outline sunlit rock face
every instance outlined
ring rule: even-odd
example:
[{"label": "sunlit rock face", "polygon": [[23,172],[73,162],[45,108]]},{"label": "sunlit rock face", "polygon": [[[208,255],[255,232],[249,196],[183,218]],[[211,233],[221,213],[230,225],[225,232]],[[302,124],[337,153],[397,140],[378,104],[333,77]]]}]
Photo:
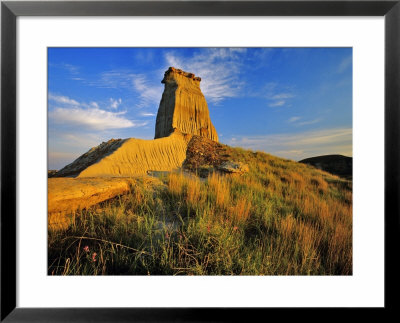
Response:
[{"label": "sunlit rock face", "polygon": [[218,142],[218,136],[210,118],[207,103],[200,89],[200,78],[192,74],[171,67],[166,71],[162,81],[166,86],[161,100],[156,122],[156,132],[154,140],[145,140],[133,138],[123,139],[112,139],[93,148],[59,171],[51,176],[58,177],[75,177],[79,178],[100,177],[127,177],[145,174],[150,171],[170,171],[181,167],[186,157],[187,146],[194,134]]},{"label": "sunlit rock face", "polygon": [[103,154],[103,158],[96,163],[90,165],[79,174],[78,178],[87,177],[128,177],[147,173],[149,171],[171,171],[180,167],[185,159],[188,141],[191,139],[191,135],[183,134],[177,130],[167,137],[153,140],[145,140],[133,138],[126,139],[118,149],[109,154]]},{"label": "sunlit rock face", "polygon": [[204,96],[201,91],[200,86],[201,78],[176,68],[170,67],[165,73],[162,81],[165,85],[156,120],[155,134],[155,138],[167,137],[176,129],[185,134],[198,135],[218,142],[218,135],[210,119],[208,106]]}]

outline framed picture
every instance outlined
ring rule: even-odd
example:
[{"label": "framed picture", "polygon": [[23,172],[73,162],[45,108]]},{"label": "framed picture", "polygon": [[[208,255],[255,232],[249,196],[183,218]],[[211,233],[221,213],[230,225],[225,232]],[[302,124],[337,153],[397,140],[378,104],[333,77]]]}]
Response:
[{"label": "framed picture", "polygon": [[233,321],[239,314],[254,315],[269,308],[330,307],[369,307],[393,309],[396,303],[391,293],[398,284],[393,257],[398,233],[398,143],[400,8],[398,1],[208,1],[42,2],[6,1],[2,2],[1,197],[1,319],[7,322],[36,320],[43,321]]}]

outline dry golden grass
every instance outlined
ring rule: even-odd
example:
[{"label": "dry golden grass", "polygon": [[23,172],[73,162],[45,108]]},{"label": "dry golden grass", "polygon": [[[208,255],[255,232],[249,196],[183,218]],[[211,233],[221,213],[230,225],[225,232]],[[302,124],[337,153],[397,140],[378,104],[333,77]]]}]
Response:
[{"label": "dry golden grass", "polygon": [[183,192],[186,181],[183,174],[180,172],[176,173],[171,173],[168,177],[168,188],[171,193],[177,195],[181,195]]},{"label": "dry golden grass", "polygon": [[194,178],[190,178],[187,182],[187,190],[186,201],[191,204],[194,205],[197,203],[199,203],[202,196],[201,191],[201,186],[200,179],[196,177]]},{"label": "dry golden grass", "polygon": [[276,220],[276,225],[278,228],[280,232],[285,239],[293,239],[296,231],[297,222],[296,219],[294,219],[292,215],[289,215],[284,218],[279,220],[280,221]]},{"label": "dry golden grass", "polygon": [[304,190],[306,186],[306,185],[305,181],[303,177],[300,173],[292,171],[289,171],[288,174],[290,178],[291,183],[295,185],[296,189],[300,190]]},{"label": "dry golden grass", "polygon": [[[115,241],[125,246],[124,253],[105,245],[96,251],[99,256],[98,264],[103,267],[83,267],[65,260],[63,269],[48,270],[66,274],[83,272],[106,273],[115,271],[115,261],[120,262],[125,271],[143,274],[238,275],[352,275],[352,197],[351,182],[318,170],[306,165],[264,154],[235,149],[237,156],[233,156],[249,165],[249,172],[241,176],[230,176],[214,172],[205,179],[181,172],[172,172],[162,179],[162,187],[150,190],[146,185],[136,185],[127,197],[127,202],[116,200],[96,217],[90,212],[76,236],[88,234],[106,241]],[[69,248],[70,243],[65,238],[59,239],[56,234],[52,239],[52,246],[65,243],[64,247]],[[142,250],[145,258],[129,253],[133,249]],[[52,254],[56,259],[61,254],[55,246]],[[95,223],[97,218],[104,222]],[[109,268],[104,267],[108,260]],[[69,254],[65,258],[72,259]]]},{"label": "dry golden grass", "polygon": [[251,206],[251,201],[248,200],[244,197],[240,197],[236,202],[236,203],[232,210],[233,218],[236,223],[239,223],[245,221],[249,218],[250,214]]},{"label": "dry golden grass", "polygon": [[324,193],[326,192],[328,188],[328,184],[327,183],[322,177],[323,176],[313,176],[310,181],[312,185],[313,185],[317,188],[320,193]]},{"label": "dry golden grass", "polygon": [[215,202],[218,207],[223,208],[224,208],[229,205],[230,200],[230,196],[229,181],[226,180],[226,176],[217,174],[218,173],[212,173],[212,175],[208,177],[208,184],[210,189],[212,193],[215,197]]}]

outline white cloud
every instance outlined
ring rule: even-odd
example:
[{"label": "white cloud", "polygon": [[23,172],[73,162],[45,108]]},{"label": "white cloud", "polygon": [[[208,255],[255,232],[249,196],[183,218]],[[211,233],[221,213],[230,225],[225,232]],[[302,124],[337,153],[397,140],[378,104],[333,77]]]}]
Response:
[{"label": "white cloud", "polygon": [[270,107],[277,107],[284,106],[286,102],[285,100],[278,100],[280,101],[275,101],[267,105]]},{"label": "white cloud", "polygon": [[67,105],[79,106],[81,104],[75,100],[68,98],[70,97],[65,96],[57,95],[50,93],[49,92],[48,99],[51,101],[56,102],[60,104]]},{"label": "white cloud", "polygon": [[150,117],[155,116],[157,115],[154,113],[147,112],[143,112],[139,115],[146,117]]},{"label": "white cloud", "polygon": [[280,157],[297,160],[320,155],[333,154],[342,154],[348,156],[352,155],[352,128],[337,128],[335,129],[330,129],[287,134],[273,134],[261,136],[236,136],[225,143],[229,145],[255,150],[260,150]]},{"label": "white cloud", "polygon": [[291,117],[288,121],[288,122],[292,123],[297,121],[301,119],[301,117],[295,116],[293,117]]},{"label": "white cloud", "polygon": [[[52,103],[51,105],[51,109],[49,113],[49,118],[53,124],[73,126],[84,126],[88,129],[96,130],[119,129],[144,126],[148,122],[134,122],[123,116],[127,111],[113,112],[107,111],[100,108],[98,103],[94,102],[90,102],[89,104],[79,102],[65,96],[58,96],[53,94],[49,94],[49,100],[61,105],[54,108]],[[111,106],[117,106],[122,103],[122,99],[115,100],[110,98]]]},{"label": "white cloud", "polygon": [[90,106],[94,108],[99,109],[99,107],[98,103],[94,102],[90,102]]},{"label": "white cloud", "polygon": [[294,96],[293,94],[289,93],[278,93],[280,94],[276,94],[271,97],[271,99],[276,100],[286,99],[293,98]]},{"label": "white cloud", "polygon": [[81,80],[83,79],[77,76],[80,74],[80,67],[78,66],[66,63],[51,63],[50,61],[49,66],[49,67],[54,68],[61,69],[67,72],[68,75],[70,79],[75,80]]},{"label": "white cloud", "polygon": [[115,109],[117,109],[122,102],[122,99],[121,98],[117,99],[110,98],[110,108]]},{"label": "white cloud", "polygon": [[49,118],[56,124],[60,124],[78,126],[84,126],[96,130],[116,129],[140,126],[142,124],[136,124],[120,115],[122,113],[115,113],[95,108],[84,109],[79,107],[71,108],[62,108],[58,107],[49,113]]},{"label": "white cloud", "polygon": [[[100,108],[98,103],[93,101],[89,103],[79,102],[65,96],[49,94],[49,167],[52,169],[59,169],[86,151],[91,147],[97,146],[101,141],[105,141],[121,134],[121,129],[134,128],[144,127],[148,125],[148,121],[141,121],[129,120],[126,116],[127,111],[111,111]],[[112,99],[108,102],[103,102],[105,106],[110,107],[109,103],[114,106],[118,106],[122,103],[122,99]],[[67,154],[57,153],[61,151]]]},{"label": "white cloud", "polygon": [[323,119],[319,118],[316,118],[316,119],[301,121],[303,122],[298,122],[297,125],[301,126],[314,124],[318,123]]},{"label": "white cloud", "polygon": [[55,103],[59,106],[71,108],[72,107],[78,107],[95,108],[99,109],[99,105],[98,103],[93,101],[88,104],[79,102],[66,96],[58,95],[52,94],[54,93],[49,93],[48,98],[50,102],[50,106],[54,106],[54,102]]},{"label": "white cloud", "polygon": [[268,82],[264,87],[261,93],[255,95],[258,96],[263,96],[267,99],[269,103],[268,104],[269,107],[281,107],[287,105],[288,101],[290,99],[295,97],[290,88],[291,87],[279,85],[278,83],[272,82]]},{"label": "white cloud", "polygon": [[[294,116],[289,119],[288,122],[293,124],[296,126],[301,126],[315,124],[321,121],[322,120],[321,118],[317,118],[309,120],[303,120],[303,118],[298,116]],[[302,120],[304,121],[301,121]]]},{"label": "white cloud", "polygon": [[110,70],[112,71],[107,71],[100,74],[98,80],[88,82],[88,85],[94,86],[100,88],[116,88],[114,89],[123,88],[131,88],[131,82],[134,75],[131,71],[127,70]]},{"label": "white cloud", "polygon": [[342,73],[346,71],[352,64],[352,55],[350,55],[342,60],[339,65],[337,71],[337,73]]},{"label": "white cloud", "polygon": [[[86,83],[91,86],[94,86],[99,88],[124,89],[132,90],[137,93],[139,97],[137,104],[139,108],[150,106],[155,104],[158,105],[160,101],[163,90],[163,86],[161,84],[162,74],[158,75],[159,80],[155,81],[149,81],[145,75],[141,74],[137,74],[130,70],[112,70],[101,73],[98,80]],[[120,99],[110,99],[110,108],[116,109],[121,104],[122,100]]]},{"label": "white cloud", "polygon": [[239,78],[241,63],[241,54],[246,52],[246,48],[207,48],[202,50],[192,57],[188,58],[181,57],[172,51],[165,54],[165,58],[168,65],[193,73],[197,76],[201,77],[201,88],[207,100],[217,103],[227,98],[240,96],[240,91],[243,85]]},{"label": "white cloud", "polygon": [[140,101],[138,104],[138,107],[144,107],[157,104],[158,105],[161,99],[163,88],[159,83],[150,83],[144,75],[138,74],[133,76],[132,83],[134,90],[139,93]]},{"label": "white cloud", "polygon": [[69,71],[70,74],[75,75],[79,74],[79,69],[81,69],[77,66],[71,64],[63,63],[62,65],[61,63],[61,67]]}]

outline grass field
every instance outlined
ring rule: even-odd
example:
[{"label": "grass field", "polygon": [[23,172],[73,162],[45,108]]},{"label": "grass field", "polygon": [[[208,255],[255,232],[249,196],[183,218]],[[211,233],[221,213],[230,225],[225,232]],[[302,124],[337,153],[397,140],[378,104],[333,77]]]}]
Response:
[{"label": "grass field", "polygon": [[48,275],[352,275],[352,182],[296,162],[282,159],[260,152],[255,152],[234,148],[231,157],[249,165],[249,172],[242,175],[226,175],[214,172],[204,178],[185,172],[168,173],[156,178],[137,178],[130,193],[72,215],[69,227],[65,230],[48,230]]}]

